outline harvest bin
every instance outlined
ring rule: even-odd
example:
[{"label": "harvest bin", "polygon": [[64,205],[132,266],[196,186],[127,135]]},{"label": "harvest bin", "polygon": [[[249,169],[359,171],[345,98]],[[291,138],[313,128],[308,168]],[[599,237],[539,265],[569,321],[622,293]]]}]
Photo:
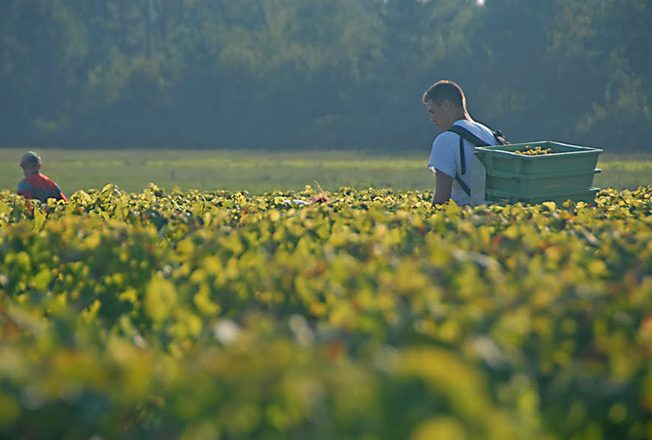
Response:
[{"label": "harvest bin", "polygon": [[[572,145],[548,141],[539,141],[517,144],[479,147],[475,149],[478,158],[486,168],[485,197],[487,201],[498,201],[536,203],[547,201],[563,202],[567,200],[593,202],[598,189],[592,187],[594,174],[601,172],[596,167],[598,157],[602,149]],[[550,148],[552,153],[541,155],[527,155],[515,154],[517,150],[525,150],[528,146],[533,148],[540,145],[543,150]]]}]

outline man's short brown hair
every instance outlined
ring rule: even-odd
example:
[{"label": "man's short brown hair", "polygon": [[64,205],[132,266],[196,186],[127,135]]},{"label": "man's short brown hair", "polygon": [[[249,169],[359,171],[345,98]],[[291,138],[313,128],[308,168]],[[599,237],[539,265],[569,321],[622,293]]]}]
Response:
[{"label": "man's short brown hair", "polygon": [[20,164],[21,166],[26,165],[33,166],[42,164],[42,160],[39,154],[33,151],[27,151],[21,158]]},{"label": "man's short brown hair", "polygon": [[466,110],[466,99],[462,88],[455,82],[448,80],[440,80],[429,87],[423,95],[422,100],[424,104],[431,102],[435,104],[440,105],[443,101],[448,100],[452,103]]}]

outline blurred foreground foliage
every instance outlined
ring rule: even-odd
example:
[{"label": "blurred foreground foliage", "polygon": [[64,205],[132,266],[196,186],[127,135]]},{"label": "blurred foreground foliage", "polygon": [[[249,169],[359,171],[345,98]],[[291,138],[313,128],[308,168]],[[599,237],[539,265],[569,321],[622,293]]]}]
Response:
[{"label": "blurred foreground foliage", "polygon": [[323,193],[310,188],[293,193],[168,192],[152,184],[141,194],[127,194],[111,184],[100,190],[73,193],[69,204],[34,205],[31,212],[20,197],[0,192],[0,438],[75,438],[369,439],[652,438],[652,186],[630,191],[601,190],[594,206],[578,203],[476,207],[430,206],[431,194],[377,189]]}]

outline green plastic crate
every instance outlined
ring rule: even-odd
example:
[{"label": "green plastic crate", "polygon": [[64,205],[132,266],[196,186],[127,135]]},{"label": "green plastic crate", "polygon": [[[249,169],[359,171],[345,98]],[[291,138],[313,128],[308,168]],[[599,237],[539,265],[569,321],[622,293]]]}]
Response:
[{"label": "green plastic crate", "polygon": [[558,173],[547,175],[528,174],[522,175],[516,175],[506,172],[497,172],[487,173],[485,186],[489,189],[503,193],[509,193],[520,194],[527,197],[534,196],[549,196],[562,195],[591,188],[593,183],[594,175],[600,173],[600,169],[596,168],[588,172],[584,171],[574,172]]},{"label": "green plastic crate", "polygon": [[560,204],[568,200],[571,200],[575,202],[584,201],[582,202],[593,203],[599,188],[589,188],[588,190],[575,193],[562,194],[551,196],[547,195],[535,196],[521,196],[506,192],[487,190],[486,195],[486,200],[490,202],[507,203],[516,203],[520,202],[524,203],[535,204],[550,201]]},{"label": "green plastic crate", "polygon": [[[568,199],[579,201],[593,201],[598,188],[593,188],[593,177],[601,171],[595,167],[602,149],[572,145],[548,141],[538,141],[517,144],[480,147],[475,149],[478,158],[486,167],[486,199],[490,201],[506,200],[511,203],[515,202],[538,203],[545,201],[564,201]],[[552,150],[551,154],[531,156],[516,154],[516,150],[523,150],[528,147],[539,147]]]}]

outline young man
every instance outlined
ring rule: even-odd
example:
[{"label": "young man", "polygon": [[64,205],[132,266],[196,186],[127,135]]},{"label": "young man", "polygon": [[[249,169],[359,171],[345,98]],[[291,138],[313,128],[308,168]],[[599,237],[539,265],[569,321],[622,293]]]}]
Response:
[{"label": "young man", "polygon": [[45,203],[50,198],[67,201],[66,197],[56,183],[48,177],[40,173],[42,162],[41,157],[35,152],[29,151],[22,156],[20,164],[25,177],[18,185],[18,194],[23,196],[26,200],[37,199]]},{"label": "young man", "polygon": [[432,201],[433,205],[444,203],[451,199],[458,205],[464,205],[471,204],[470,187],[471,182],[470,173],[475,146],[466,140],[460,141],[461,136],[449,130],[454,126],[463,128],[489,145],[494,145],[498,143],[491,129],[473,120],[467,111],[465,95],[460,86],[453,81],[441,80],[434,84],[423,94],[422,101],[426,107],[432,121],[441,132],[435,139],[432,145],[428,168],[435,171],[435,194]]}]

